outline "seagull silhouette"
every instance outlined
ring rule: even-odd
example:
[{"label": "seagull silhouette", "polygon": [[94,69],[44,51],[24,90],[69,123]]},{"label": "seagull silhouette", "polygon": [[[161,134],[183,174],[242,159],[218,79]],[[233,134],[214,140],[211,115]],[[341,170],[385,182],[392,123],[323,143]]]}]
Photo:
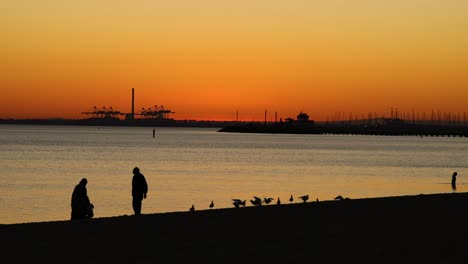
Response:
[{"label": "seagull silhouette", "polygon": [[214,203],[213,200],[212,200],[209,206],[209,208],[213,208],[214,207]]},{"label": "seagull silhouette", "polygon": [[252,204],[253,205],[257,206],[261,206],[263,202],[261,198],[254,196],[254,199],[256,200],[250,200],[250,201]]},{"label": "seagull silhouette", "polygon": [[281,203],[279,196],[277,200],[277,205],[280,205]]},{"label": "seagull silhouette", "polygon": [[302,199],[304,203],[309,199],[309,195],[305,195],[298,198]]},{"label": "seagull silhouette", "polygon": [[336,200],[343,200],[344,198],[340,195],[334,198]]},{"label": "seagull silhouette", "polygon": [[273,202],[273,198],[264,198],[264,203],[267,204],[269,204],[272,200]]},{"label": "seagull silhouette", "polygon": [[233,200],[233,204],[236,208],[240,208],[238,207],[241,206],[241,205],[245,207],[246,201],[246,200],[235,199],[231,199]]},{"label": "seagull silhouette", "polygon": [[293,200],[293,195],[291,195],[289,199],[290,202],[293,202],[294,198]]},{"label": "seagull silhouette", "polygon": [[190,209],[191,212],[195,211],[195,208],[193,204],[192,205]]}]

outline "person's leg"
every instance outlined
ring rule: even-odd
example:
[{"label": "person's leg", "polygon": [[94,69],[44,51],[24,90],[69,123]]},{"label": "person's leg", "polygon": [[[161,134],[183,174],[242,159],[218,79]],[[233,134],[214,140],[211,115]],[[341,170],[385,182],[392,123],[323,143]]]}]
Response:
[{"label": "person's leg", "polygon": [[137,199],[136,204],[136,208],[137,214],[141,214],[142,199],[141,201],[141,199]]},{"label": "person's leg", "polygon": [[137,215],[141,214],[141,199],[136,198],[138,197],[133,197],[132,204],[135,215]]},{"label": "person's leg", "polygon": [[74,220],[83,219],[85,214],[84,213],[82,209],[80,208],[74,208],[73,210],[72,208],[71,219],[72,220]]}]

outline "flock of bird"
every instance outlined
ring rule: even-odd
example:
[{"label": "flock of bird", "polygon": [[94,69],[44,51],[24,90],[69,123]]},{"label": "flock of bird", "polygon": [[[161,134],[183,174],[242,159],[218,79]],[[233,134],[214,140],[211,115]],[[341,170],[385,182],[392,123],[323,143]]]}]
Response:
[{"label": "flock of bird", "polygon": [[[262,199],[256,196],[253,196],[254,199],[250,200],[250,203],[254,206],[262,206],[263,204],[267,205],[271,203],[274,199],[270,197]],[[246,206],[246,202],[247,200],[236,199],[232,199],[234,207],[237,208]],[[309,195],[305,195],[298,197],[304,203],[306,203],[309,199]],[[340,195],[334,198],[336,200],[349,200],[349,198],[345,198]],[[209,205],[209,209],[214,208],[214,204],[213,199]],[[279,197],[278,197],[276,202],[277,206],[281,204],[281,201]],[[289,199],[290,203],[294,202],[294,199],[292,194]],[[193,203],[189,210],[193,212],[195,209]],[[319,202],[318,197],[315,202]]]}]

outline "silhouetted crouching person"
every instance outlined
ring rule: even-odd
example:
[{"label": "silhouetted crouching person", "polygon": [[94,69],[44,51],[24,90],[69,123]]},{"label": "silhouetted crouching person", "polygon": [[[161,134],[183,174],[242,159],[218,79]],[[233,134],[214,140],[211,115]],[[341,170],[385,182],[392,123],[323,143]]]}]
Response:
[{"label": "silhouetted crouching person", "polygon": [[91,218],[94,216],[93,209],[94,207],[90,200],[88,196],[86,187],[88,179],[84,178],[76,185],[72,194],[71,203],[72,212],[71,213],[71,220],[83,219],[87,218]]},{"label": "silhouetted crouching person", "polygon": [[141,174],[139,169],[140,168],[136,167],[132,170],[134,175],[132,179],[132,198],[133,196],[132,204],[135,215],[137,215],[141,214],[142,200],[145,199],[148,191],[148,188],[146,180],[143,174]]}]

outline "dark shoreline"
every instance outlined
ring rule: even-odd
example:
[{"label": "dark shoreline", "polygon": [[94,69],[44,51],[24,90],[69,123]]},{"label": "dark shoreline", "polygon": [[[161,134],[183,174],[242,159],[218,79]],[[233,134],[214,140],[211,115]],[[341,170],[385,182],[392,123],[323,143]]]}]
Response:
[{"label": "dark shoreline", "polygon": [[344,263],[465,263],[468,257],[468,193],[447,193],[439,194],[404,196],[300,203],[255,207],[215,209],[190,212],[179,212],[100,218],[78,221],[63,221],[17,224],[0,225],[3,259],[19,262],[32,258],[41,263],[55,262],[76,263],[90,262],[95,263],[144,263],[177,262],[181,260],[226,263],[248,262],[275,263]]},{"label": "dark shoreline", "polygon": [[396,124],[374,125],[364,124],[352,125],[336,123],[324,123],[316,124],[312,122],[269,123],[266,124],[257,122],[253,123],[245,124],[235,124],[227,125],[217,132],[246,133],[288,134],[309,134],[332,135],[365,135],[388,136],[417,136],[422,137],[426,136],[442,137],[446,136],[459,137],[468,137],[468,125],[440,125],[418,124],[420,125],[401,123]]},{"label": "dark shoreline", "polygon": [[204,121],[188,120],[160,119],[139,119],[131,120],[109,119],[64,119],[59,118],[55,119],[0,119],[0,124],[19,125],[48,125],[71,126],[116,126],[139,127],[205,127],[218,128],[230,125],[234,122],[224,121],[212,121],[208,120]]},{"label": "dark shoreline", "polygon": [[453,124],[435,125],[429,123],[419,124],[406,123],[401,120],[379,124],[349,124],[337,122],[333,123],[323,122],[304,122],[300,121],[282,122],[250,122],[199,120],[152,119],[141,119],[127,120],[98,118],[80,119],[64,119],[58,118],[56,119],[0,119],[0,124],[29,125],[58,125],[65,126],[69,125],[82,126],[116,126],[139,127],[188,127],[211,128],[218,128],[217,132],[244,133],[286,134],[309,134],[332,135],[368,135],[391,136],[414,136],[425,137],[429,136],[438,137],[468,137],[468,126],[466,122]]}]

